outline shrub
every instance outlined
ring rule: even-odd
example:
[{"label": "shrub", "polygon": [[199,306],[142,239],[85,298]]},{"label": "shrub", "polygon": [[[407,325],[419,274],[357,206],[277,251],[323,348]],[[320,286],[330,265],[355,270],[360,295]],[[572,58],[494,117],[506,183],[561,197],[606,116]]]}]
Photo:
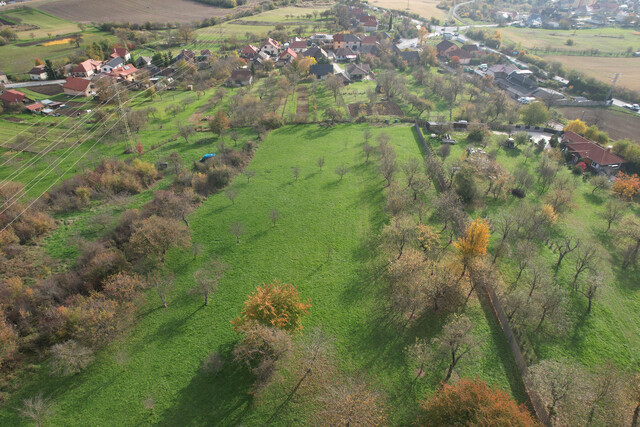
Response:
[{"label": "shrub", "polygon": [[62,376],[69,376],[81,372],[90,364],[93,359],[93,351],[73,340],[68,340],[66,342],[54,345],[51,350],[52,356],[50,365],[52,374]]}]

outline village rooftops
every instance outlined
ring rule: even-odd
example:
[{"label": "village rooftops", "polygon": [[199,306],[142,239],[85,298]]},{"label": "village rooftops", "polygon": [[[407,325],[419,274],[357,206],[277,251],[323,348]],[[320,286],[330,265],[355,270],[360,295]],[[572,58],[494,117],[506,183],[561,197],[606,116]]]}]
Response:
[{"label": "village rooftops", "polygon": [[68,77],[66,81],[63,85],[63,89],[69,89],[73,91],[84,92],[88,88],[92,81],[87,79],[76,77]]},{"label": "village rooftops", "polygon": [[360,38],[353,34],[349,33],[338,33],[333,36],[333,41],[336,42],[360,42]]},{"label": "village rooftops", "polygon": [[619,165],[625,163],[625,159],[611,152],[609,148],[604,148],[593,142],[587,140],[586,142],[575,142],[567,144],[568,150],[578,155],[579,157],[591,160],[601,166]]},{"label": "village rooftops", "polygon": [[1,100],[5,103],[17,103],[22,102],[26,99],[27,99],[25,94],[16,90],[10,89],[3,91],[5,92],[0,95],[0,100]]}]

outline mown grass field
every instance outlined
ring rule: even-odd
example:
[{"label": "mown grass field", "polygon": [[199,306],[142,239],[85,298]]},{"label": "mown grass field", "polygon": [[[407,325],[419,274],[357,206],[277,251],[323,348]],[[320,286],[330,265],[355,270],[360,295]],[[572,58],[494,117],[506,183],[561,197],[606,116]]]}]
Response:
[{"label": "mown grass field", "polygon": [[[28,46],[19,46],[15,43],[11,43],[4,46],[0,46],[0,70],[9,75],[27,73],[33,66],[36,58],[40,58],[43,62],[48,59],[53,60],[70,56],[74,54],[77,50],[75,46],[67,43],[58,45],[46,46],[39,44]],[[81,49],[94,42],[99,42],[103,40],[107,40],[112,43],[116,41],[116,38],[110,34],[102,32],[92,27],[88,27],[82,34],[83,38],[81,45]]]},{"label": "mown grass field", "polygon": [[[313,305],[303,323],[306,331],[318,325],[334,337],[339,370],[346,375],[363,374],[387,395],[394,425],[405,425],[413,421],[418,401],[434,390],[437,384],[425,381],[411,388],[414,373],[405,360],[404,348],[418,337],[435,337],[446,320],[447,315],[429,315],[402,334],[388,312],[383,285],[375,268],[376,236],[387,219],[382,210],[384,184],[373,162],[366,166],[361,155],[362,134],[368,125],[344,125],[328,128],[312,125],[288,126],[272,132],[260,146],[249,168],[258,174],[249,183],[240,175],[232,184],[239,194],[233,206],[222,193],[211,197],[189,217],[193,241],[204,244],[204,251],[195,261],[189,250],[170,252],[165,267],[176,274],[176,287],[171,295],[169,309],[161,309],[156,295],[149,292],[136,326],[124,339],[101,351],[88,370],[67,380],[49,376],[46,362],[25,378],[25,385],[0,412],[0,424],[13,426],[17,421],[14,409],[21,398],[41,392],[55,400],[54,425],[115,425],[261,425],[284,396],[278,396],[254,407],[250,393],[251,376],[231,361],[215,379],[200,369],[203,358],[213,351],[219,351],[228,359],[237,336],[228,322],[237,316],[247,294],[263,282],[276,279],[296,285],[304,298],[310,298]],[[492,316],[472,297],[464,312],[474,321],[474,333],[482,343],[477,357],[461,362],[459,374],[483,379],[511,392],[521,402],[523,398],[508,347]],[[192,275],[211,255],[218,255],[231,266],[208,308],[199,299],[186,293],[193,283]],[[374,136],[382,130],[389,133],[400,162],[421,155],[410,126],[373,128]],[[274,425],[307,425],[312,419],[312,405],[295,399]],[[55,233],[46,243],[53,256],[66,258],[65,247],[72,230]],[[125,373],[114,363],[113,355],[121,347],[132,356]],[[244,223],[246,231],[238,245],[227,229],[234,220]],[[344,163],[350,171],[341,182],[333,169]],[[152,396],[156,403],[152,415],[140,401]],[[275,227],[269,221],[269,211],[280,210],[280,219]],[[322,155],[327,161],[320,171],[315,160]],[[300,167],[300,177],[296,182],[291,171],[294,166]],[[149,193],[136,196],[137,204],[149,197]],[[87,227],[80,220],[70,227]]]},{"label": "mown grass field", "polygon": [[[605,232],[607,223],[600,215],[608,198],[612,197],[609,193],[601,191],[591,194],[593,188],[590,183],[573,174],[566,168],[561,168],[559,179],[567,178],[574,187],[573,200],[574,208],[562,216],[553,233],[554,238],[560,232],[574,235],[585,241],[591,240],[599,242],[604,250],[604,264],[611,267],[612,274],[595,301],[591,314],[586,315],[587,299],[578,293],[570,291],[573,274],[574,260],[568,255],[555,277],[568,292],[568,321],[556,328],[549,328],[541,333],[529,335],[539,360],[568,358],[589,367],[594,367],[610,360],[625,370],[637,370],[639,365],[640,335],[640,293],[636,269],[622,270],[620,255],[623,249],[615,235],[616,223],[610,232]],[[497,159],[510,172],[525,168],[535,177],[540,154],[528,161],[521,154],[520,147],[512,150],[499,149]],[[504,201],[495,201],[489,196],[475,208],[475,215],[494,217],[499,212],[522,202],[512,196]],[[508,291],[518,271],[513,261],[506,257],[498,261],[505,283],[504,292]],[[539,257],[551,269],[557,261],[557,255],[541,242]],[[462,143],[452,147],[450,158],[460,158],[467,146],[474,146],[465,141],[464,135],[458,134],[458,140]],[[528,192],[527,199],[539,203],[545,197],[539,193],[538,183]],[[640,209],[637,204],[630,204],[626,213],[632,215],[640,215]],[[494,142],[504,140],[505,136],[495,135]],[[440,144],[434,141],[433,145],[437,149]]]},{"label": "mown grass field", "polygon": [[[508,27],[498,29],[505,41],[509,41],[521,46],[526,49],[544,50],[548,47],[561,50],[578,52],[586,50],[597,49],[604,54],[615,52],[624,53],[630,47],[637,51],[640,47],[640,35],[634,35],[634,29],[614,28],[583,29],[577,30],[554,30]],[[566,45],[567,39],[572,39],[574,44],[570,46]],[[589,62],[585,59],[574,58],[578,61]]]},{"label": "mown grass field", "polygon": [[[81,31],[77,23],[65,20],[32,8],[26,8],[24,9],[13,9],[0,13],[0,18],[13,22],[17,25],[15,31],[17,32],[19,39],[35,39],[72,33]],[[27,29],[19,30],[25,25],[30,25],[38,27],[37,29]]]}]

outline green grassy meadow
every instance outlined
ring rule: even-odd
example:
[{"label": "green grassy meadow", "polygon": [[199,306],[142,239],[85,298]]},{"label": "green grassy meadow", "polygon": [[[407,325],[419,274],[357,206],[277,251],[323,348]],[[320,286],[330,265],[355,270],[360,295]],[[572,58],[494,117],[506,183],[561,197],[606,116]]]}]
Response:
[{"label": "green grassy meadow", "polygon": [[[239,192],[234,206],[222,193],[210,197],[189,217],[193,241],[204,244],[205,250],[195,261],[190,251],[171,251],[165,267],[176,275],[176,284],[167,309],[161,309],[158,297],[150,290],[137,323],[127,336],[99,352],[94,363],[84,373],[65,379],[49,376],[46,362],[24,377],[25,385],[0,412],[0,425],[14,425],[18,419],[14,410],[20,399],[40,392],[54,400],[56,412],[51,425],[144,425],[262,425],[282,396],[254,405],[250,394],[252,378],[249,373],[230,361],[215,379],[200,369],[202,360],[213,351],[220,351],[228,361],[236,335],[229,322],[238,315],[246,295],[262,283],[276,279],[296,285],[304,299],[311,298],[310,314],[304,319],[305,331],[318,326],[334,337],[338,366],[345,375],[363,374],[387,395],[395,426],[413,421],[418,402],[436,389],[437,382],[426,380],[411,388],[414,374],[404,358],[404,348],[418,337],[435,337],[446,320],[446,315],[430,314],[401,334],[387,306],[377,264],[377,235],[388,217],[382,212],[384,184],[373,161],[365,165],[361,155],[362,133],[368,125],[344,125],[328,128],[312,125],[286,126],[269,134],[259,147],[249,168],[258,173],[249,183],[239,175],[231,185]],[[472,319],[481,347],[477,357],[461,362],[458,374],[482,379],[506,390],[523,402],[523,395],[506,342],[491,313],[485,311],[473,296],[464,312]],[[218,255],[231,266],[209,306],[205,307],[197,297],[187,295],[195,271],[212,255]],[[374,136],[381,131],[389,133],[400,162],[421,155],[411,128],[406,125],[373,129]],[[311,421],[313,405],[294,400],[275,425],[306,425]],[[73,227],[87,227],[87,220],[82,218],[67,229],[58,229],[45,243],[51,256],[66,258],[71,254],[65,249]],[[246,231],[238,245],[227,229],[234,220],[244,223]],[[125,373],[114,363],[113,356],[122,347],[131,357]],[[332,170],[345,163],[350,169],[341,182]],[[156,400],[152,415],[140,402],[149,396]],[[280,211],[280,219],[274,228],[268,214],[274,208]],[[134,197],[135,204],[141,204],[150,196],[150,191]],[[316,164],[318,156],[327,159],[322,171]],[[300,167],[300,178],[296,182],[291,168]]]},{"label": "green grassy meadow", "polygon": [[[17,31],[19,39],[34,39],[67,34],[81,31],[77,23],[56,17],[36,9],[30,8],[17,8],[0,13],[0,18],[14,23],[19,26]],[[33,26],[38,28],[22,29],[21,26]]]}]

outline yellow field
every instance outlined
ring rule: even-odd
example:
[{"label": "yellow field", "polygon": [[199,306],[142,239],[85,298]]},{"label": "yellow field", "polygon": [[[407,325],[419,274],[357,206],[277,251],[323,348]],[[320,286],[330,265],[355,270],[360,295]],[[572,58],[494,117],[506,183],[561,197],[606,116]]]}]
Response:
[{"label": "yellow field", "polygon": [[58,45],[67,44],[73,39],[69,38],[63,38],[65,39],[56,40],[42,44],[42,46],[49,46]]},{"label": "yellow field", "polygon": [[551,55],[543,57],[546,59],[560,62],[564,65],[566,69],[574,69],[583,73],[587,76],[593,77],[604,82],[610,83],[611,79],[615,73],[622,73],[616,84],[618,86],[623,86],[635,90],[640,91],[640,58],[618,58],[596,57],[568,56],[560,56]]},{"label": "yellow field", "polygon": [[409,10],[414,13],[416,13],[426,18],[430,18],[433,16],[440,19],[445,19],[447,16],[447,12],[435,7],[441,0],[409,0],[407,3],[407,0],[372,0],[371,5],[387,8],[401,10],[405,10],[409,3]]}]

